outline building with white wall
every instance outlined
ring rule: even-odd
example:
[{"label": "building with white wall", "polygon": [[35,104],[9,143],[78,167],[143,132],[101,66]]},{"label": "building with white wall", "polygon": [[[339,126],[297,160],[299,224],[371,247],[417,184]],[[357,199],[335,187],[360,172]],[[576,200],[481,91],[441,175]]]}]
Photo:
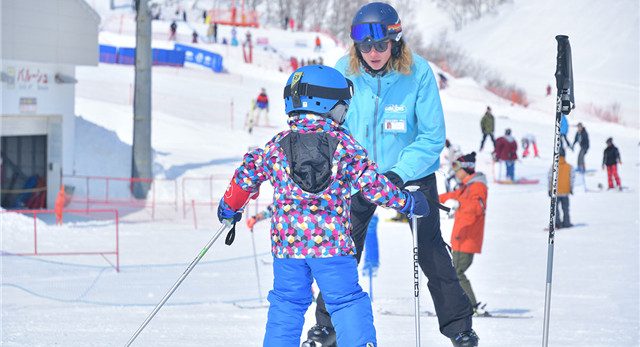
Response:
[{"label": "building with white wall", "polygon": [[75,66],[80,65],[98,65],[98,35],[100,18],[96,12],[82,0],[0,0],[0,65],[1,71],[0,128],[2,160],[0,169],[1,197],[2,208],[53,207],[61,180],[61,174],[72,174],[74,158],[75,90]]}]

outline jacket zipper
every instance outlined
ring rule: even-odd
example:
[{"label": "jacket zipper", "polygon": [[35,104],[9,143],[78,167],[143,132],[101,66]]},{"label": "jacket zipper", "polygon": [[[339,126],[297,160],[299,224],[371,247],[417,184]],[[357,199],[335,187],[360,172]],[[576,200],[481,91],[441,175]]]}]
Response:
[{"label": "jacket zipper", "polygon": [[376,96],[375,109],[374,117],[373,146],[373,150],[374,162],[378,163],[377,156],[376,137],[376,133],[375,129],[377,126],[377,120],[379,104],[379,100],[381,89],[381,79],[379,75],[377,75],[378,88]]}]

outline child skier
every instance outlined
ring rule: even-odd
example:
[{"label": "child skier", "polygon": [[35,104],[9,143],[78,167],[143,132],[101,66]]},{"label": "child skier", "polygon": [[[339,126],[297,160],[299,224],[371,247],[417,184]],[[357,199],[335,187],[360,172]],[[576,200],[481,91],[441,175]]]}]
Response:
[{"label": "child skier", "polygon": [[290,129],[278,134],[262,148],[251,151],[245,155],[219,205],[218,219],[240,221],[243,206],[250,196],[257,193],[262,182],[269,180],[274,187],[274,207],[271,222],[274,286],[268,296],[270,304],[263,346],[299,346],[305,313],[312,300],[311,284],[315,278],[322,292],[337,334],[337,341],[340,346],[376,346],[376,338],[370,299],[359,285],[354,242],[351,236],[350,210],[352,193],[359,190],[371,202],[418,216],[430,214],[426,197],[420,192],[401,191],[384,176],[376,172],[377,165],[368,159],[366,152],[342,126],[352,94],[352,83],[336,70],[327,66],[313,65],[300,68],[291,75],[284,90],[285,105]]},{"label": "child skier", "polygon": [[259,124],[260,116],[264,114],[264,125],[269,127],[269,116],[268,118],[269,110],[269,100],[265,88],[261,88],[261,91],[255,101],[255,122],[256,126]]},{"label": "child skier", "polygon": [[461,185],[453,191],[439,195],[439,201],[452,208],[455,213],[455,219],[451,237],[452,258],[460,284],[468,297],[476,316],[491,316],[484,309],[484,305],[477,301],[470,282],[465,273],[471,265],[475,254],[481,253],[483,241],[488,191],[486,178],[483,173],[475,171],[476,152],[458,157],[452,164],[456,179]]}]

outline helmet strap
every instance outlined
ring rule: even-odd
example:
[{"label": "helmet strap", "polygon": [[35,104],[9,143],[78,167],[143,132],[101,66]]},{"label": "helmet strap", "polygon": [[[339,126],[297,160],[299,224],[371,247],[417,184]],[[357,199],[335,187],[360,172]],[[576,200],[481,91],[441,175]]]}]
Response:
[{"label": "helmet strap", "polygon": [[336,104],[330,111],[325,114],[324,115],[325,118],[329,118],[331,119],[340,125],[342,125],[344,122],[346,118],[346,114],[348,110],[348,105],[342,101]]}]

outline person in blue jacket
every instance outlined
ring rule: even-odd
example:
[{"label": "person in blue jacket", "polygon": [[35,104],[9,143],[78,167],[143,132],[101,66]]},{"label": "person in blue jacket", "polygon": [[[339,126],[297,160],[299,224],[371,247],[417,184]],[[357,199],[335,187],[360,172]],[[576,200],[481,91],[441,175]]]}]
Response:
[{"label": "person in blue jacket", "polygon": [[[398,14],[392,6],[374,1],[360,8],[353,19],[351,29],[352,46],[349,53],[337,62],[336,69],[353,81],[355,92],[345,122],[345,126],[379,166],[379,170],[396,185],[400,187],[415,185],[429,198],[432,210],[438,209],[438,194],[434,172],[439,169],[439,156],[445,144],[445,122],[436,81],[428,62],[420,56],[413,54],[402,37],[402,28]],[[418,222],[418,253],[419,263],[428,280],[428,287],[434,303],[441,333],[450,338],[455,346],[477,346],[478,338],[472,328],[473,309],[457,278],[451,257],[441,236],[439,214],[433,213]],[[377,208],[358,193],[352,197],[351,208],[352,234],[358,251],[355,258],[360,259],[368,224]],[[331,346],[334,341],[331,322],[320,295],[317,301],[316,324],[308,333],[308,339],[323,342],[322,346]]]}]

